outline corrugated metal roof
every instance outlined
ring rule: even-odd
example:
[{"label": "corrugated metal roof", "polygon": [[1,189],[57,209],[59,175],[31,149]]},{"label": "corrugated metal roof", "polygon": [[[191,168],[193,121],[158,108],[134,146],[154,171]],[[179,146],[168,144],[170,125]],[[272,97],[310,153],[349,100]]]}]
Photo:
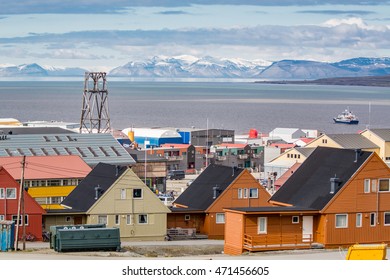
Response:
[{"label": "corrugated metal roof", "polygon": [[141,137],[160,138],[181,138],[181,135],[177,132],[173,130],[162,129],[144,128],[127,128],[122,130],[122,132],[126,134],[127,136],[129,131],[133,131],[135,137]]},{"label": "corrugated metal roof", "polygon": [[390,129],[368,129],[372,132],[384,140],[384,141],[389,142],[390,140]]},{"label": "corrugated metal roof", "polygon": [[7,140],[0,140],[0,157],[31,156],[71,155],[79,155],[89,166],[94,166],[101,162],[118,165],[130,165],[135,163],[134,160],[111,134],[82,134],[69,132],[68,134],[64,133],[60,134],[16,134],[7,135]]},{"label": "corrugated metal roof", "polygon": [[360,149],[369,148],[379,148],[378,146],[363,136],[359,134],[328,134],[327,136],[336,142],[341,146],[346,149],[353,149],[362,148]]},{"label": "corrugated metal roof", "polygon": [[311,148],[299,147],[294,148],[300,153],[306,157],[310,156],[310,155],[315,149],[316,148]]}]

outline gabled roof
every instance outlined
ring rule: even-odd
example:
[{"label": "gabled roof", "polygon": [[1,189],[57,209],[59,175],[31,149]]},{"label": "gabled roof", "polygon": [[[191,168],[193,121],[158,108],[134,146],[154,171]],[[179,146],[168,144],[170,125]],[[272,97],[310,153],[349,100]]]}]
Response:
[{"label": "gabled roof", "polygon": [[389,128],[387,128],[382,129],[368,129],[368,131],[370,131],[375,134],[382,139],[387,142],[390,142],[390,130]]},{"label": "gabled roof", "polygon": [[[80,178],[84,178],[91,171],[91,167],[86,164],[79,156],[70,155],[68,156],[30,156],[25,158],[25,169],[24,178],[28,180],[57,179]],[[23,157],[0,157],[0,166],[4,166],[9,172],[14,179],[19,180],[21,177],[22,164]]]},{"label": "gabled roof", "polygon": [[316,148],[311,148],[299,147],[295,147],[295,151],[296,150],[300,153],[307,158],[307,156],[308,158],[311,154],[315,149]]},{"label": "gabled roof", "polygon": [[97,200],[95,199],[96,195],[96,189],[98,186],[99,196],[100,196],[111,187],[114,183],[127,169],[127,167],[111,165],[112,164],[99,163],[63,201],[61,205],[72,208],[74,211],[87,212]]},{"label": "gabled roof", "polygon": [[295,163],[274,182],[275,186],[282,186],[292,175],[301,165],[302,164],[297,162]]},{"label": "gabled roof", "polygon": [[213,197],[214,192],[213,188],[218,186],[219,190],[219,196],[244,170],[244,169],[228,167],[226,166],[211,164],[204,170],[178,198],[174,202],[174,204],[178,204],[189,208],[201,210],[206,210],[215,200]]},{"label": "gabled roof", "polygon": [[337,143],[342,147],[345,149],[360,149],[375,148],[379,148],[378,146],[369,140],[365,137],[359,134],[327,134],[327,136]]},{"label": "gabled roof", "polygon": [[[357,152],[354,150],[323,147],[317,147],[315,151],[311,154],[283,185],[271,198],[270,201],[278,202],[282,204],[319,210],[323,209],[326,205],[374,152]],[[331,187],[330,179],[335,177],[339,178],[340,182],[333,195],[330,192]]]}]

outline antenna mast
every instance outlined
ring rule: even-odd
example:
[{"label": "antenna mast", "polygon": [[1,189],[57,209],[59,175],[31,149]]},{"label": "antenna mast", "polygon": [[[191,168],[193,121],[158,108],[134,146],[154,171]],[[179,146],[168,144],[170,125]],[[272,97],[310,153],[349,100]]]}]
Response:
[{"label": "antenna mast", "polygon": [[86,72],[85,75],[82,108],[81,113],[80,128],[80,134],[84,130],[88,133],[106,133],[111,132],[110,120],[108,106],[108,93],[106,81],[106,72]]}]

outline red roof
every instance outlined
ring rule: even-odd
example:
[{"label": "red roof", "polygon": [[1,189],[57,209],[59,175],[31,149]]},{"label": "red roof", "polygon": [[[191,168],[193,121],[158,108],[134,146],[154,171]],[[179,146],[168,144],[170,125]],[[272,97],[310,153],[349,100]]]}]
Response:
[{"label": "red roof", "polygon": [[[73,155],[60,155],[58,156],[34,156],[26,157],[26,161],[24,178],[28,180],[37,179],[56,179],[79,178],[83,178],[92,170],[79,156]],[[22,161],[23,157],[0,157],[0,166],[3,166],[15,180],[20,180],[22,171]]]},{"label": "red roof", "polygon": [[189,144],[172,144],[166,143],[168,144],[164,144],[160,145],[160,147],[167,148],[187,148],[191,145]]},{"label": "red roof", "polygon": [[298,139],[300,140],[306,143],[306,144],[314,140],[316,138],[302,138]]},{"label": "red roof", "polygon": [[296,163],[292,166],[277,179],[274,183],[277,188],[283,185],[290,177],[301,165],[301,163]]}]

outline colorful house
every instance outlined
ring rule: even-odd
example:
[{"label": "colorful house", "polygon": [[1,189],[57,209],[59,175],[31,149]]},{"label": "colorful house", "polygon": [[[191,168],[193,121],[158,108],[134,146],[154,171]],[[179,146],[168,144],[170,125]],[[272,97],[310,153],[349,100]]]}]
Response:
[{"label": "colorful house", "polygon": [[[18,235],[21,240],[23,229],[22,214],[23,211],[18,211],[20,192],[20,185],[3,166],[0,166],[0,220],[11,220],[15,221],[15,225],[17,225],[18,212],[20,214]],[[24,198],[24,207],[24,219],[25,233],[34,236],[38,240],[42,240],[42,215],[46,212],[42,208],[27,192],[23,190]]]},{"label": "colorful house", "polygon": [[[55,224],[62,224],[67,221],[62,217],[70,217],[68,223],[91,224],[105,224],[109,227],[118,227],[120,230],[120,236],[122,241],[136,240],[164,240],[166,235],[167,221],[167,214],[169,210],[149,188],[138,177],[130,168],[100,163],[85,178],[65,199],[62,203],[66,209],[61,211],[56,211],[50,212],[50,218],[46,217],[46,227]],[[61,219],[61,223],[57,222]]]},{"label": "colorful house", "polygon": [[357,150],[318,147],[301,165],[268,201],[276,207],[252,207],[230,208],[226,209],[225,244],[225,253],[235,255],[247,251],[256,251],[290,249],[309,248],[316,246],[331,248],[342,246],[347,246],[357,243],[390,243],[390,169],[375,152],[369,152]]},{"label": "colorful house", "polygon": [[361,135],[369,140],[375,144],[380,148],[379,153],[378,153],[382,160],[384,160],[390,167],[390,129],[386,128],[388,129],[367,129],[361,132]]},{"label": "colorful house", "polygon": [[225,217],[224,208],[237,207],[258,207],[270,205],[267,201],[270,197],[269,193],[259,183],[246,169],[235,168],[219,165],[212,164],[207,167],[183,193],[174,201],[174,205],[171,209],[172,212],[168,214],[168,229],[183,228],[192,229],[198,234],[207,235],[209,239],[221,239],[224,237],[225,223]]},{"label": "colorful house", "polygon": [[[92,169],[78,156],[72,154],[67,156],[33,156],[25,157],[24,184],[25,188],[28,188],[28,193],[45,209],[61,209],[60,203]],[[22,171],[22,161],[23,157],[0,157],[0,165],[5,166],[13,178],[20,182]]]}]

